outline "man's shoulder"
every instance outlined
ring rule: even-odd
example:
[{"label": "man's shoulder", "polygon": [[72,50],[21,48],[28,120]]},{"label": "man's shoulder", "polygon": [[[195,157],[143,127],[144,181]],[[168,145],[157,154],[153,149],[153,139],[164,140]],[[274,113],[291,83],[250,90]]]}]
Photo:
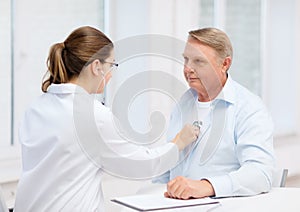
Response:
[{"label": "man's shoulder", "polygon": [[233,89],[235,93],[237,101],[242,103],[245,102],[250,102],[254,101],[258,103],[262,103],[262,101],[261,97],[256,94],[241,84],[236,81],[232,80],[232,85],[234,89]]},{"label": "man's shoulder", "polygon": [[233,86],[235,94],[236,100],[235,104],[237,112],[245,115],[248,114],[252,114],[259,111],[266,113],[267,111],[267,109],[261,97],[254,93],[244,86],[239,83],[235,81],[233,81]]}]

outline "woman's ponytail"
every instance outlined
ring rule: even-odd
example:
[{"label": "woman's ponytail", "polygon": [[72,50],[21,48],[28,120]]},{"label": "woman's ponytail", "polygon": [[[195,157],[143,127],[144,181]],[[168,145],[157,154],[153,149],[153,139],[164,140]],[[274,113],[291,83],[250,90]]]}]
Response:
[{"label": "woman's ponytail", "polygon": [[53,45],[50,49],[49,55],[47,61],[47,65],[48,69],[47,74],[46,80],[42,84],[42,91],[46,93],[48,88],[52,83],[56,84],[67,83],[79,76],[79,75],[86,65],[91,61],[96,60],[94,59],[104,60],[109,57],[113,48],[113,44],[111,40],[104,34],[100,31],[94,28],[88,26],[84,26],[77,29],[72,32],[63,43],[58,43]]},{"label": "woman's ponytail", "polygon": [[69,82],[69,77],[66,69],[64,64],[63,57],[64,52],[65,50],[66,52],[64,43],[58,43],[53,45],[50,49],[49,55],[47,60],[47,64],[48,70],[50,75],[49,78],[44,81],[42,85],[42,90],[43,92],[47,92],[48,87],[53,83],[57,84]]}]

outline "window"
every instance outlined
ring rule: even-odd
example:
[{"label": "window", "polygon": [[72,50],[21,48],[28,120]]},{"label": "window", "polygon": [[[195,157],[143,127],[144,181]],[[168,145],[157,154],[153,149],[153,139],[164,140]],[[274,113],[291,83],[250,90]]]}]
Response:
[{"label": "window", "polygon": [[256,94],[261,95],[262,91],[261,83],[262,79],[261,58],[261,19],[262,21],[261,10],[262,0],[256,0],[251,1],[243,0],[213,0],[215,1],[207,0],[200,0],[200,18],[199,16],[200,27],[214,26],[223,29],[229,36],[233,46],[233,63],[229,72],[233,77],[236,80]]},{"label": "window", "polygon": [[79,26],[88,25],[96,27],[103,31],[104,29],[104,0],[92,0],[88,2],[81,0],[65,0],[41,1],[30,0],[26,1],[2,0],[0,4],[0,47],[0,63],[1,67],[0,78],[0,89],[1,95],[0,102],[1,106],[0,115],[0,148],[4,151],[3,147],[17,146],[18,142],[18,126],[21,118],[26,108],[34,98],[41,94],[41,86],[42,78],[46,71],[46,61],[49,49],[51,45],[57,42],[62,42],[71,31]]},{"label": "window", "polygon": [[261,12],[261,0],[244,1],[231,0],[227,0],[226,9],[226,13],[225,29],[230,37],[233,44],[234,52],[233,63],[231,68],[232,74],[236,80],[240,82],[246,87],[256,94],[261,95],[262,91],[261,89],[262,79],[261,56],[261,19],[262,21]]},{"label": "window", "polygon": [[299,65],[296,60],[299,32],[297,29],[298,11],[299,5],[296,0],[281,1],[261,0],[199,0],[200,15],[199,18],[200,27],[213,26],[223,29],[229,36],[232,42],[233,48],[233,63],[229,73],[231,74],[234,79],[256,94],[262,97],[270,112],[273,118],[275,126],[275,136],[294,135],[299,131],[299,121],[297,85],[297,69]]},{"label": "window", "polygon": [[11,28],[12,30],[11,23],[11,7],[10,0],[3,0],[0,4],[0,47],[1,45],[0,52],[0,65],[1,69],[0,74],[0,97],[1,95],[0,102],[1,107],[0,114],[0,149],[2,149],[4,145],[9,145],[11,142],[10,138],[11,136],[11,91],[10,93],[11,87],[11,52],[12,54],[11,47],[12,49],[11,42]]}]

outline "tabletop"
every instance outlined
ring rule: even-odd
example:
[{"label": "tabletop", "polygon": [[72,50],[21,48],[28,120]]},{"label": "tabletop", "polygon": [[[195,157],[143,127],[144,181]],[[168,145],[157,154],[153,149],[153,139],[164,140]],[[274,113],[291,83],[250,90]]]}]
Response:
[{"label": "tabletop", "polygon": [[[267,211],[278,212],[286,211],[293,212],[300,212],[300,188],[273,188],[270,192],[253,196],[243,197],[238,197],[218,198],[219,204],[197,206],[174,209],[154,210],[157,212],[159,211],[162,212],[174,211],[179,212],[179,211],[200,212],[204,211],[209,212],[248,212],[269,212]],[[154,185],[148,186],[141,189],[137,194],[160,194],[165,191],[165,185],[160,184]],[[133,212],[137,210],[130,209],[124,206],[121,211],[124,212]]]}]

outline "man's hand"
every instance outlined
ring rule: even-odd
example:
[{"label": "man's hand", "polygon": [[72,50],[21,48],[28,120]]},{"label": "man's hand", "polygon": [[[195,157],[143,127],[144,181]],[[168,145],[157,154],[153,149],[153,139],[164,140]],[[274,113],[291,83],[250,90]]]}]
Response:
[{"label": "man's hand", "polygon": [[168,182],[167,187],[167,192],[164,193],[165,197],[181,199],[197,198],[201,198],[205,197],[214,196],[215,194],[214,190],[212,186],[209,181],[205,180],[193,180],[180,176],[179,176]]}]

